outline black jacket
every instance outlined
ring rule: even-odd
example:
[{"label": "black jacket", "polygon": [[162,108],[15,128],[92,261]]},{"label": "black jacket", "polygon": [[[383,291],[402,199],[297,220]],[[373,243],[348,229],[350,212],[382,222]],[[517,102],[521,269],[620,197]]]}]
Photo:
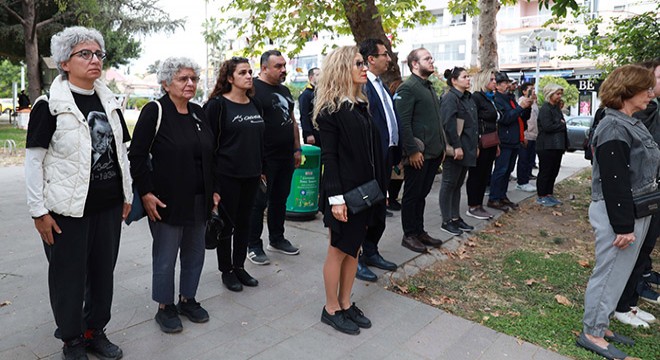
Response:
[{"label": "black jacket", "polygon": [[[471,100],[471,95],[467,90],[463,93],[451,86],[442,99],[441,107],[440,111],[444,129],[448,144],[455,148],[461,148],[464,154],[463,160],[458,161],[461,165],[470,167],[476,165],[478,137],[478,118],[476,104]],[[459,137],[457,127],[457,118],[464,119],[463,131]],[[453,158],[449,157],[445,160],[453,161]]]},{"label": "black jacket", "polygon": [[566,150],[568,145],[567,134],[567,129],[562,112],[561,111],[558,106],[554,106],[547,102],[545,102],[539,110],[538,121],[538,136],[536,142],[536,150]]},{"label": "black jacket", "polygon": [[[134,130],[129,155],[131,166],[131,174],[138,191],[137,197],[151,192],[168,206],[158,210],[163,222],[177,226],[194,224],[194,200],[196,193],[196,177],[191,175],[197,172],[194,153],[199,146],[202,156],[202,170],[207,212],[209,216],[212,205],[214,140],[211,128],[201,107],[192,103],[188,103],[189,114],[193,114],[194,124],[177,121],[178,113],[174,104],[167,94],[158,100],[162,107],[162,117],[159,129],[156,134],[158,106],[153,103],[147,104],[142,110]],[[153,171],[148,169],[149,154],[151,154]]]},{"label": "black jacket", "polygon": [[520,132],[519,117],[523,120],[524,125],[531,116],[531,108],[524,109],[518,105],[513,94],[504,94],[497,92],[495,94],[495,102],[497,109],[502,115],[498,123],[498,133],[501,147],[516,148],[520,147]]},{"label": "black jacket", "polygon": [[311,135],[314,136],[316,142],[315,146],[321,147],[319,131],[314,128],[312,120],[314,103],[315,89],[314,85],[308,84],[299,97],[300,122],[303,134],[303,139],[306,144],[307,142],[307,137]]},{"label": "black jacket", "polygon": [[499,115],[497,108],[495,106],[494,101],[489,100],[484,92],[480,91],[477,91],[473,93],[472,99],[477,107],[477,113],[479,124],[479,134],[481,135],[497,131],[497,122]]}]

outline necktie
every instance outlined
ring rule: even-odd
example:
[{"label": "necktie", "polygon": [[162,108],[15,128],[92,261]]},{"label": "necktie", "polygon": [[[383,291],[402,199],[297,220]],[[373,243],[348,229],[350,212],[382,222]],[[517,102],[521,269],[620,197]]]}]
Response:
[{"label": "necktie", "polygon": [[383,106],[385,109],[389,123],[391,132],[390,137],[391,135],[391,143],[398,146],[398,127],[395,115],[389,101],[386,99],[389,99],[389,94],[385,90],[384,85],[380,77],[377,77],[376,80],[378,82],[383,102]]}]

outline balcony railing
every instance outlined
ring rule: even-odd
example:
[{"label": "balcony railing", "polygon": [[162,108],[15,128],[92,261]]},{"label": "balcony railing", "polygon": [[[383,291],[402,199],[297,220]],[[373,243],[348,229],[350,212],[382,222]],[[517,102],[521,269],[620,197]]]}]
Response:
[{"label": "balcony railing", "polygon": [[545,15],[540,15],[524,17],[514,18],[509,17],[505,19],[498,19],[498,26],[499,30],[511,29],[538,28],[542,26],[542,25],[553,17],[549,14]]}]

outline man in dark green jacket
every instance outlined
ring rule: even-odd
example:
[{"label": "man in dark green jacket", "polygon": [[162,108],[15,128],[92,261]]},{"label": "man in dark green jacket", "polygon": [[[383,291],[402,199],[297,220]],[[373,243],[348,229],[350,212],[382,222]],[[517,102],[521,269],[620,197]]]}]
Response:
[{"label": "man in dark green jacket", "polygon": [[422,48],[415,49],[408,55],[407,62],[412,74],[399,88],[395,97],[395,108],[400,120],[400,141],[403,151],[407,156],[404,175],[404,189],[401,213],[404,234],[401,245],[415,252],[426,252],[426,246],[441,246],[443,241],[431,237],[424,229],[424,217],[425,199],[430,191],[438,168],[443,160],[446,142],[440,115],[440,101],[428,78],[434,71],[433,58],[427,49]]}]

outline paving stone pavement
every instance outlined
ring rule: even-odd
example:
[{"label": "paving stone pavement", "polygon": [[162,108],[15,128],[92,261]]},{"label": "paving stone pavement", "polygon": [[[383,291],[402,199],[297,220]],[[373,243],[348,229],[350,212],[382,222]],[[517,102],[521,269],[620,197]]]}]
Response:
[{"label": "paving stone pavement", "polygon": [[[421,256],[400,246],[401,234],[400,213],[388,220],[386,231],[380,243],[380,251],[384,257],[402,266],[393,275],[374,268],[380,279],[378,283],[355,282],[353,299],[373,321],[373,327],[356,336],[342,334],[319,321],[324,299],[322,270],[328,239],[320,218],[306,222],[286,222],[286,237],[301,248],[301,255],[291,256],[268,252],[272,264],[258,267],[246,260],[246,268],[261,284],[235,294],[223,288],[214,251],[208,251],[196,299],[210,312],[210,322],[196,325],[183,318],[184,332],[172,335],[162,333],[153,319],[157,306],[151,299],[151,239],[145,219],[124,228],[115,276],[115,290],[111,321],[106,330],[110,338],[123,349],[125,359],[459,359],[473,360],[526,359],[552,360],[565,357],[384,289],[390,279],[400,280],[445,258],[438,250]],[[47,265],[42,246],[27,211],[22,167],[0,167],[0,303],[11,302],[0,307],[0,360],[59,359],[61,355],[61,342],[53,337],[55,326],[49,304],[47,284]],[[441,219],[437,201],[439,184],[438,176],[426,205],[426,229],[433,236],[448,240],[447,234],[440,232]],[[560,180],[589,165],[580,152],[564,156]],[[513,201],[519,201],[533,194],[512,190],[508,193]],[[455,249],[464,238],[454,238],[444,246]],[[486,222],[465,217],[467,222],[481,228]],[[514,189],[516,184],[511,181],[509,188]]]}]

